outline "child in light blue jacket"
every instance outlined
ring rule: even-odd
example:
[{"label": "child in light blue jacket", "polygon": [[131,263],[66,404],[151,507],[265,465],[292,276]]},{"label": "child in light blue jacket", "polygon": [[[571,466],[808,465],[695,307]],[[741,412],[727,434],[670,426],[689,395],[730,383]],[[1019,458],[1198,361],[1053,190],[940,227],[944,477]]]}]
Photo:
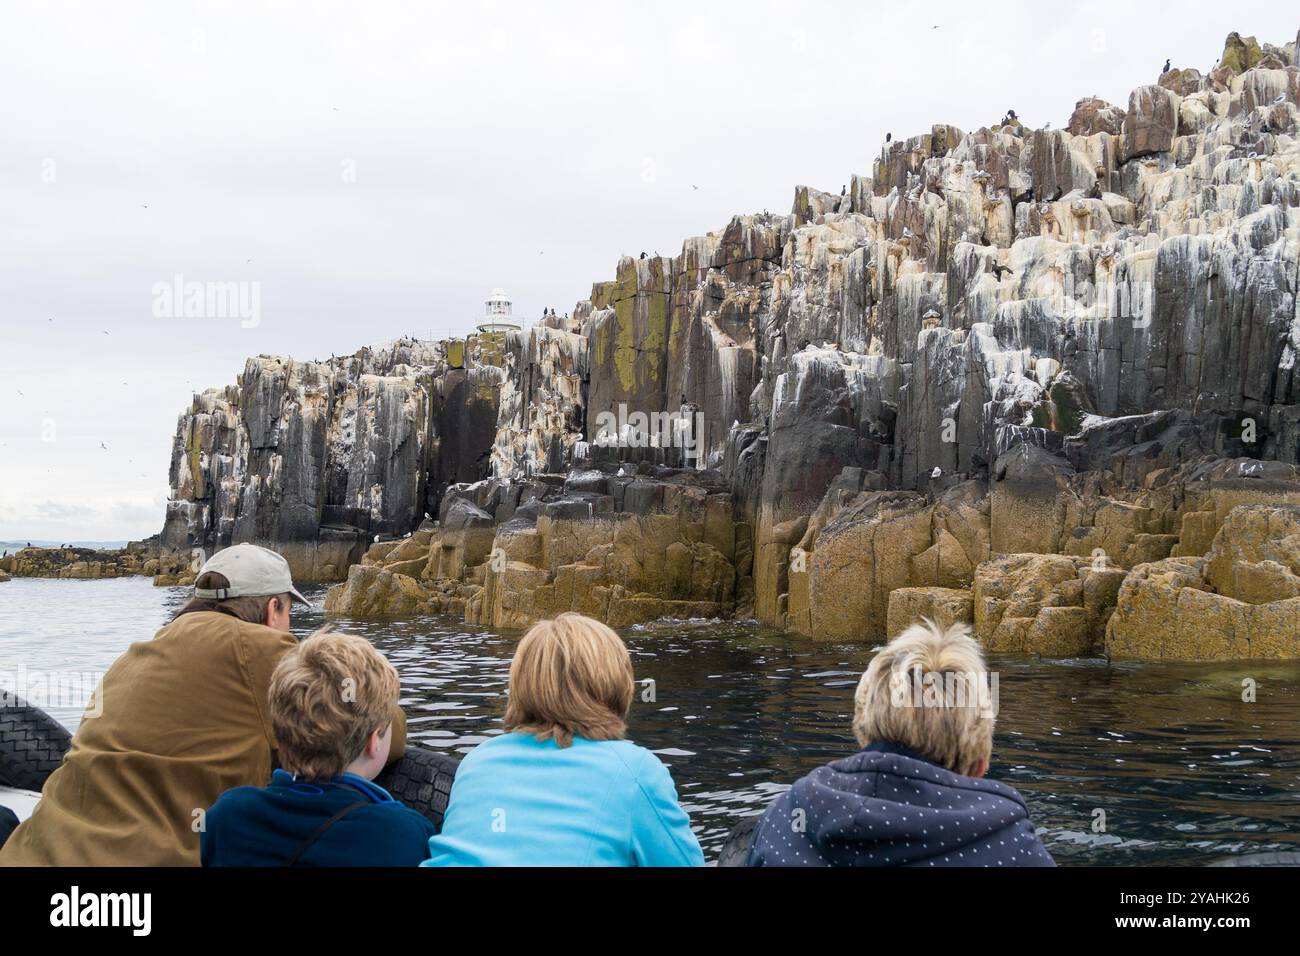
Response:
[{"label": "child in light blue jacket", "polygon": [[478,745],[459,765],[441,833],[429,839],[429,866],[703,866],[703,853],[678,802],[670,773],[654,754],[622,738],[634,688],[630,657],[620,638],[604,624],[571,612],[535,625],[519,643],[510,671],[510,695],[505,720],[507,733]]}]

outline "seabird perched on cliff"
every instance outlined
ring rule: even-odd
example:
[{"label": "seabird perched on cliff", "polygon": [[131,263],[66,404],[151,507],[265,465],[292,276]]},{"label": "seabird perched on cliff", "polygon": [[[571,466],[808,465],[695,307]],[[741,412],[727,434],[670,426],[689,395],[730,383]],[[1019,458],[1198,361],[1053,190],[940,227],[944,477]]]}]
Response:
[{"label": "seabird perched on cliff", "polygon": [[999,282],[1004,274],[1012,272],[1010,267],[995,262],[992,267],[992,271]]},{"label": "seabird perched on cliff", "polygon": [[887,143],[891,142],[892,137],[892,133],[891,132],[887,132],[886,134],[885,141]]},{"label": "seabird perched on cliff", "polygon": [[1164,64],[1162,71],[1162,75],[1169,72],[1171,68],[1171,59],[1167,58]]},{"label": "seabird perched on cliff", "polygon": [[647,258],[647,253],[644,251],[642,251],[639,258],[643,260]]},{"label": "seabird perched on cliff", "polygon": [[939,466],[935,466],[930,475],[931,479],[939,478],[942,474],[941,468]]},{"label": "seabird perched on cliff", "polygon": [[842,197],[846,195],[847,187],[843,185],[842,184],[842,189],[840,195]]},{"label": "seabird perched on cliff", "polygon": [[1018,119],[1017,115],[1014,109],[1008,109],[1006,113],[1006,117],[1011,120],[1015,120]]}]

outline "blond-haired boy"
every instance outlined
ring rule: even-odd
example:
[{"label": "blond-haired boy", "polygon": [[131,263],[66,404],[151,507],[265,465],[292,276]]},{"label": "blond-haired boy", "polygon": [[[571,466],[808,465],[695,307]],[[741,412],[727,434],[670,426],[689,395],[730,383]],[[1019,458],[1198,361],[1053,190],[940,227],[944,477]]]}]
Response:
[{"label": "blond-haired boy", "polygon": [[392,738],[391,716],[399,698],[399,678],[392,666],[364,637],[318,631],[283,656],[272,675],[268,705],[280,764],[267,788],[241,787],[225,792],[206,814],[200,845],[203,865],[415,866],[427,857],[427,841],[436,831],[435,825],[372,782],[387,761]]}]

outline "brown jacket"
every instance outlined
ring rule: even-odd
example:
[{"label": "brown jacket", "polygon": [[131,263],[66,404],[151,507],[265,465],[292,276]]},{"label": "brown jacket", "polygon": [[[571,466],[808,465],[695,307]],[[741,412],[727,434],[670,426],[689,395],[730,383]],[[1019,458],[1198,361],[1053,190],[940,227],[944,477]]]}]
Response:
[{"label": "brown jacket", "polygon": [[[161,629],[153,640],[134,644],[108,669],[95,696],[102,713],[83,718],[61,766],[47,780],[34,815],[17,828],[0,851],[0,865],[146,865],[198,865],[202,815],[226,789],[243,785],[266,786],[277,761],[268,706],[270,676],[281,655],[296,644],[293,636],[222,613],[208,611],[187,613]],[[392,760],[404,750],[405,719],[398,707],[393,726]]]}]

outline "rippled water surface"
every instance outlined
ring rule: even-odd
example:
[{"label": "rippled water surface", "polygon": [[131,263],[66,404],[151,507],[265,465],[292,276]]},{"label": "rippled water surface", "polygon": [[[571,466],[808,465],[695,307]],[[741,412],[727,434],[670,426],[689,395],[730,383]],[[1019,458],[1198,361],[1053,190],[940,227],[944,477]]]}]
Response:
[{"label": "rippled water surface", "polygon": [[[1300,849],[1300,667],[1295,664],[1108,665],[1103,661],[1052,662],[1011,658],[994,660],[999,679],[1000,712],[991,774],[1020,789],[1049,849],[1062,864],[1199,864],[1245,850]],[[738,622],[661,622],[624,631],[639,679],[653,678],[656,700],[635,702],[629,723],[631,739],[657,752],[669,767],[708,856],[714,858],[728,829],[739,817],[756,812],[803,772],[856,749],[849,730],[853,689],[871,654],[866,646],[821,644]],[[19,673],[103,671],[130,642],[149,638],[185,600],[186,589],[156,589],[139,578],[91,582],[18,579],[0,585],[0,681],[11,685]],[[443,619],[381,623],[345,621],[346,629],[369,636],[401,671],[410,736],[428,746],[461,753],[499,731],[509,659],[517,636]],[[323,621],[322,614],[295,612],[294,630],[302,635]],[[70,727],[80,718],[77,701],[50,710]],[[1242,702],[1242,681],[1256,681],[1256,702]]]}]

